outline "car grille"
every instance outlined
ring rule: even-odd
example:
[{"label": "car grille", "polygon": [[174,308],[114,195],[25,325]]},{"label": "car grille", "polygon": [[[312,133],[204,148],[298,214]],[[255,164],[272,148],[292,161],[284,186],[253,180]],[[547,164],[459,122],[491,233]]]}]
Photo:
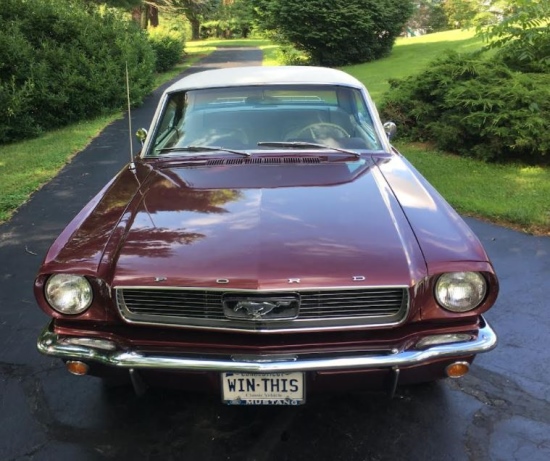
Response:
[{"label": "car grille", "polygon": [[[290,293],[255,291],[203,290],[195,289],[158,289],[125,287],[116,289],[117,305],[123,317],[129,322],[151,324],[174,325],[197,328],[276,332],[301,330],[338,329],[400,324],[405,319],[408,308],[408,290],[403,287],[324,290],[306,290]],[[266,318],[243,320],[228,319],[224,313],[224,299],[226,295],[248,299],[260,296],[263,300],[271,298],[276,299],[285,296],[292,296],[299,299],[299,311],[296,318],[282,320]]]}]

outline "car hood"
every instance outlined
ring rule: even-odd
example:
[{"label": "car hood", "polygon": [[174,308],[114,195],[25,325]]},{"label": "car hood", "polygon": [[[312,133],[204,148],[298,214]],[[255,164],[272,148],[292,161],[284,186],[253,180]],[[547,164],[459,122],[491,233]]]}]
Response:
[{"label": "car hood", "polygon": [[112,282],[113,286],[145,286],[222,287],[226,289],[268,289],[279,290],[316,287],[388,286],[411,286],[426,275],[426,264],[414,234],[399,203],[386,180],[372,160],[362,160],[354,162],[336,162],[324,165],[225,165],[202,167],[167,165],[152,172],[125,213],[126,230],[113,251],[103,256],[115,267]]}]

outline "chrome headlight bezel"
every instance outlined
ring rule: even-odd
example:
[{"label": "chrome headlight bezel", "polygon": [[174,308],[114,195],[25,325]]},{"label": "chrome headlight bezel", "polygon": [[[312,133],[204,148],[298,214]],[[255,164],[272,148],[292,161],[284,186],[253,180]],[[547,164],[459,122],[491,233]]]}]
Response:
[{"label": "chrome headlight bezel", "polygon": [[485,300],[487,293],[487,282],[484,276],[478,272],[449,272],[439,276],[435,284],[434,293],[436,300],[441,307],[453,313],[463,313],[471,311],[475,309]]},{"label": "chrome headlight bezel", "polygon": [[54,274],[47,279],[44,288],[44,295],[47,302],[55,311],[65,315],[79,315],[86,311],[92,303],[93,299],[93,290],[91,284],[85,277],[71,274]]}]

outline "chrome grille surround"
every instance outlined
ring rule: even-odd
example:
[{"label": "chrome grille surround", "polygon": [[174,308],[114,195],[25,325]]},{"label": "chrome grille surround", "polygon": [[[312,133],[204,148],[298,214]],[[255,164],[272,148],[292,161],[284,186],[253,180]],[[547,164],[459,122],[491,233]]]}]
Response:
[{"label": "chrome grille surround", "polygon": [[[405,321],[409,308],[409,292],[406,286],[391,286],[389,287],[350,287],[319,289],[302,289],[293,291],[273,290],[247,290],[199,288],[115,287],[116,303],[122,317],[129,323],[152,325],[178,326],[199,329],[268,333],[277,333],[297,331],[338,330],[368,328],[399,325]],[[225,318],[223,308],[223,295],[235,297],[242,295],[244,299],[251,294],[277,297],[290,294],[300,297],[300,306],[297,318],[290,320],[265,320],[253,322]]]}]

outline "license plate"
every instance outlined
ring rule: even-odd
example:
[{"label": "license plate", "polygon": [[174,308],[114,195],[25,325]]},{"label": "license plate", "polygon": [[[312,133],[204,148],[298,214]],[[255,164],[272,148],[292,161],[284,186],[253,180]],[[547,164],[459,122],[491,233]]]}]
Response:
[{"label": "license plate", "polygon": [[222,374],[222,396],[224,403],[235,405],[299,405],[305,403],[304,374],[300,372],[286,373],[277,373],[263,374],[226,372]]}]

